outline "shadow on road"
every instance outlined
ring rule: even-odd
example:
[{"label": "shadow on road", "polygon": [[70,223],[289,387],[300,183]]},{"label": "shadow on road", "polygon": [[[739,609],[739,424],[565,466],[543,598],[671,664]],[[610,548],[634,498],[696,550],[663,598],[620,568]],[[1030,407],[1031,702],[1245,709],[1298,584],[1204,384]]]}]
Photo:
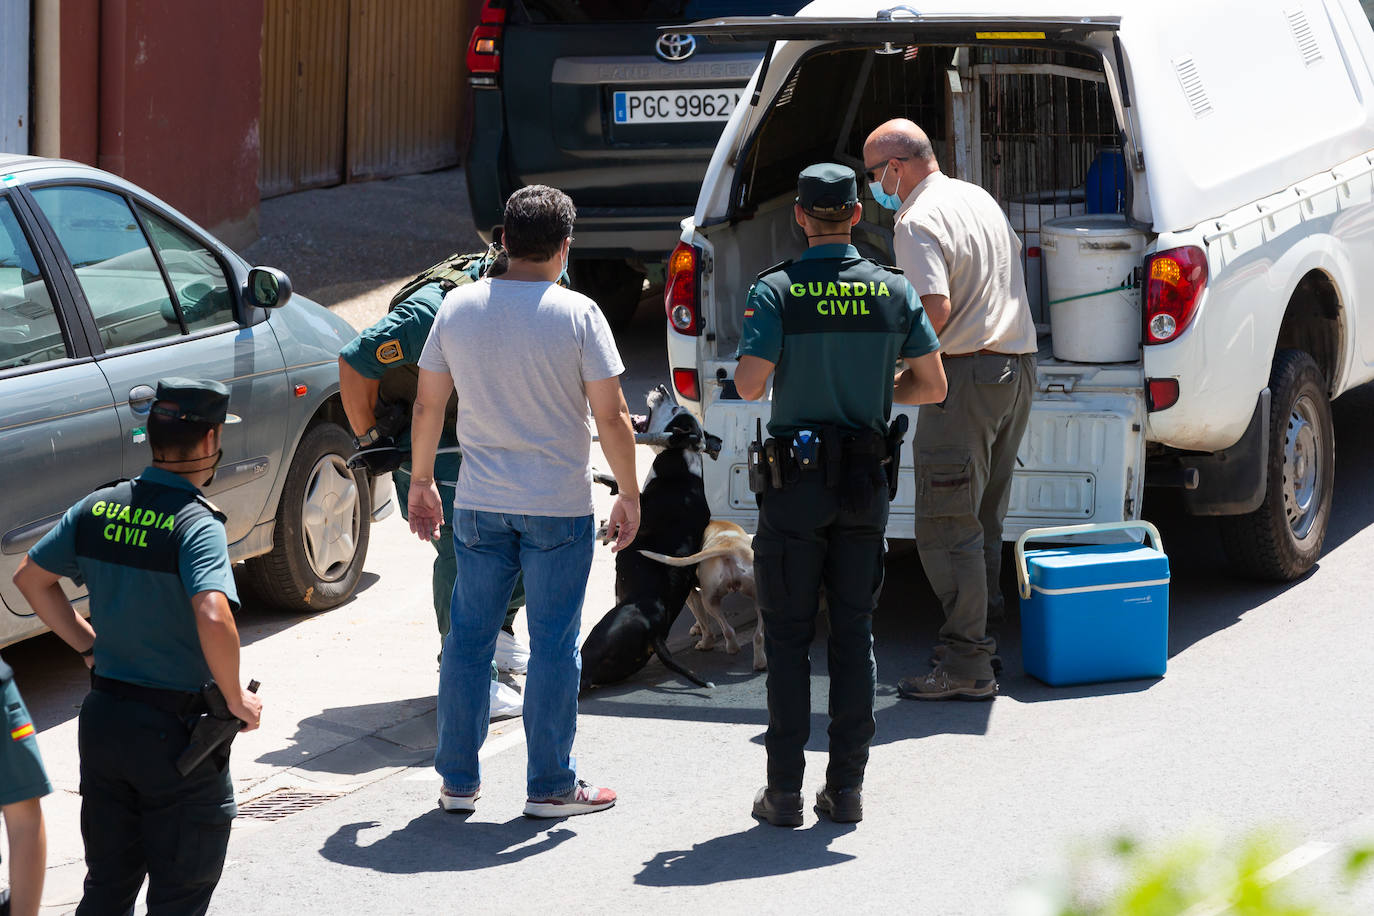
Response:
[{"label": "shadow on road", "polygon": [[818,820],[808,829],[784,830],[760,823],[748,830],[715,838],[683,850],[671,850],[657,853],[634,878],[635,884],[653,887],[696,887],[725,882],[789,874],[841,864],[856,857],[829,849],[829,845],[837,837],[853,831],[856,826],[835,824],[825,820]]},{"label": "shadow on road", "polygon": [[[394,763],[409,763],[418,751],[427,751],[434,746],[434,729],[431,718],[419,721],[435,709],[435,697],[431,695],[386,702],[329,708],[299,721],[288,745],[256,757],[255,763],[343,775],[358,775],[369,772],[395,758]],[[357,739],[363,739],[374,735],[378,738],[369,740],[370,748],[352,748],[351,752],[333,753]]]},{"label": "shadow on road", "polygon": [[434,809],[413,819],[405,826],[371,843],[361,844],[359,835],[362,831],[379,826],[378,822],[356,822],[341,826],[325,842],[319,853],[324,859],[340,864],[390,874],[410,874],[471,871],[510,865],[551,850],[578,835],[562,824],[520,816],[503,823],[472,822],[462,825],[461,842],[455,842],[453,819],[463,816]]},{"label": "shadow on road", "polygon": [[[928,670],[929,649],[939,628],[941,613],[914,550],[899,546],[889,555],[883,592],[874,619],[875,655],[878,673],[875,745],[945,734],[985,734],[992,708],[990,703],[925,703],[898,699],[895,685],[900,678]],[[708,690],[698,688],[666,670],[656,659],[627,681],[591,691],[579,702],[580,715],[655,718],[758,726],[754,741],[761,744],[767,723],[765,673],[753,671],[748,630],[741,634],[741,652],[731,657],[718,648],[707,653],[686,649],[676,654],[679,660],[717,686]],[[828,666],[823,620],[812,648],[812,725],[807,750],[822,751],[828,746],[827,727]]]},{"label": "shadow on road", "polygon": [[235,616],[241,645],[246,646],[281,632],[315,615],[337,612],[353,603],[368,589],[380,581],[380,576],[374,572],[366,571],[361,574],[355,593],[342,603],[332,608],[315,611],[300,611],[286,610],[265,604],[241,583],[236,581],[241,600],[241,607]]}]

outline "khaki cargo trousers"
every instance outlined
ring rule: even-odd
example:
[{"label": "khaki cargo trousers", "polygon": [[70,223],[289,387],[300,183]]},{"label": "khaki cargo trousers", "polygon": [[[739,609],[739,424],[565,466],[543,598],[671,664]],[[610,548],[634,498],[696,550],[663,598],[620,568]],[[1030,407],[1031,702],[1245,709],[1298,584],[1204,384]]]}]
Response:
[{"label": "khaki cargo trousers", "polygon": [[943,404],[921,406],[914,435],[917,487],[915,511],[915,536],[923,567],[947,619],[939,634],[946,647],[943,666],[952,676],[982,680],[994,677],[991,662],[997,645],[987,631],[988,619],[999,620],[1004,611],[1000,580],[1002,530],[1017,453],[1027,425],[1036,376],[1035,355],[978,354],[946,358],[944,364],[949,393]]}]

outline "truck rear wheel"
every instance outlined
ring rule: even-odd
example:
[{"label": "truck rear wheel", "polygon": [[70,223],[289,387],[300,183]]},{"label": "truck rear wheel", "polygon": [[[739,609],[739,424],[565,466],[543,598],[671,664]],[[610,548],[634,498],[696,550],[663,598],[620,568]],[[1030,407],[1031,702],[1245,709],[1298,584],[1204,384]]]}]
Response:
[{"label": "truck rear wheel", "polygon": [[573,261],[570,269],[572,288],[596,301],[612,330],[618,333],[628,327],[636,312],[643,294],[644,274],[623,260],[609,259],[584,259]]},{"label": "truck rear wheel", "polygon": [[1303,351],[1289,349],[1277,351],[1270,376],[1271,408],[1265,496],[1259,508],[1246,515],[1221,518],[1222,543],[1233,569],[1250,577],[1288,582],[1304,574],[1319,558],[1329,520],[1334,480],[1334,429],[1325,380],[1312,357]]}]

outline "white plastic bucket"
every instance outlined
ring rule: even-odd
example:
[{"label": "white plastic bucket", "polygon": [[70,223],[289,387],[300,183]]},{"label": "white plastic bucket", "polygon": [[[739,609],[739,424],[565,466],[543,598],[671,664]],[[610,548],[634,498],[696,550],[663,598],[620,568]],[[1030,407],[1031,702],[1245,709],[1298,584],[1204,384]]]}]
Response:
[{"label": "white plastic bucket", "polygon": [[1139,358],[1141,329],[1140,294],[1136,281],[1145,243],[1144,233],[1128,225],[1122,214],[1090,214],[1048,220],[1040,228],[1046,278],[1046,295],[1052,335],[1052,351],[1055,358],[1075,362],[1128,362]]},{"label": "white plastic bucket", "polygon": [[1008,200],[1004,206],[1011,227],[1022,243],[1026,285],[1030,307],[1035,321],[1041,324],[1049,319],[1045,309],[1045,276],[1043,268],[1040,232],[1042,224],[1054,218],[1085,213],[1086,199],[1083,189],[1059,189],[1019,195]]}]

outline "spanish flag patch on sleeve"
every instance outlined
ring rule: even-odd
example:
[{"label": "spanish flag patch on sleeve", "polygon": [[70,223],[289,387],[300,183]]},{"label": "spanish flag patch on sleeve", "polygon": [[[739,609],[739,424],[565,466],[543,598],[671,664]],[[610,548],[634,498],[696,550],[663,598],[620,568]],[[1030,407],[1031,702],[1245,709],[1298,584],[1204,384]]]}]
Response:
[{"label": "spanish flag patch on sleeve", "polygon": [[745,318],[752,317],[754,314],[754,308],[750,307],[745,310],[743,314]]},{"label": "spanish flag patch on sleeve", "polygon": [[12,740],[18,741],[35,734],[35,730],[32,723],[27,723],[11,731]]}]

